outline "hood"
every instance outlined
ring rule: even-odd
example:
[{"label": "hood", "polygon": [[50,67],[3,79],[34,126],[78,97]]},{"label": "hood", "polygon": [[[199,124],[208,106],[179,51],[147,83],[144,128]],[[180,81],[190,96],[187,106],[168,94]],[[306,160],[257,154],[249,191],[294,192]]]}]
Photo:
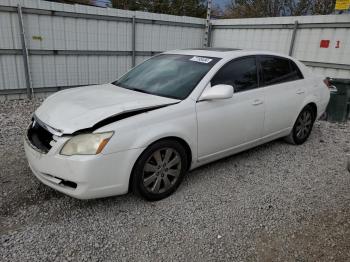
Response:
[{"label": "hood", "polygon": [[123,88],[110,84],[99,85],[82,87],[70,89],[58,92],[46,99],[40,107],[36,110],[35,115],[44,124],[62,134],[71,134],[79,130],[93,127],[97,123],[105,119],[125,113],[137,110],[150,108],[179,102],[179,100],[153,95],[143,93]]}]

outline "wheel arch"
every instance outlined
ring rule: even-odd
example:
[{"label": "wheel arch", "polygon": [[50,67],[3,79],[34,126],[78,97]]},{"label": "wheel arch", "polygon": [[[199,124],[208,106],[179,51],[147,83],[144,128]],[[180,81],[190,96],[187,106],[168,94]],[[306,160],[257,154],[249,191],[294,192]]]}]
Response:
[{"label": "wheel arch", "polygon": [[314,115],[314,121],[316,120],[318,115],[318,111],[317,106],[315,102],[310,102],[304,106],[303,109],[308,106],[310,106],[312,108]]},{"label": "wheel arch", "polygon": [[316,120],[318,116],[318,109],[317,104],[314,99],[309,99],[305,101],[299,109],[299,110],[294,118],[290,128],[289,132],[291,131],[299,115],[305,107],[310,106],[313,108],[315,114],[314,115],[314,120]]},{"label": "wheel arch", "polygon": [[190,169],[193,158],[192,153],[193,153],[191,148],[188,142],[184,140],[184,139],[177,136],[167,136],[155,140],[148,144],[140,154],[137,159],[133,165],[133,168],[132,168],[129,180],[129,186],[128,184],[129,191],[128,189],[129,193],[132,187],[135,166],[137,162],[141,156],[145,151],[148,148],[152,145],[158,142],[166,140],[170,140],[175,141],[180,144],[185,149],[188,163],[187,169],[189,170]]}]

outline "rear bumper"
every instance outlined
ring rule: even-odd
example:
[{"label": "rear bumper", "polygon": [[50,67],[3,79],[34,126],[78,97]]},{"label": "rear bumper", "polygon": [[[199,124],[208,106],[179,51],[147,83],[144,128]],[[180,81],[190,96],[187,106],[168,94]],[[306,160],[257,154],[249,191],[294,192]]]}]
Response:
[{"label": "rear bumper", "polygon": [[124,194],[128,192],[129,182],[130,175],[134,164],[143,149],[133,149],[106,155],[71,156],[69,157],[60,155],[54,146],[47,154],[40,153],[32,147],[27,139],[24,139],[24,143],[25,153],[30,167],[35,176],[44,184],[56,190],[73,197],[81,199],[87,199],[104,197]]},{"label": "rear bumper", "polygon": [[323,98],[324,99],[321,99],[319,108],[318,109],[319,113],[318,111],[318,118],[319,118],[326,112],[328,104],[329,104],[330,100],[330,92],[328,90],[324,93]]}]

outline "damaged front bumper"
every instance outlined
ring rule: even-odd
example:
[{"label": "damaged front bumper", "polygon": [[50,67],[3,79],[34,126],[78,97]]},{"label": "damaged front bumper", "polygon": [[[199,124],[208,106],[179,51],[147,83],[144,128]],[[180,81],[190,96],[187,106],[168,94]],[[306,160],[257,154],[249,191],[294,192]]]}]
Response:
[{"label": "damaged front bumper", "polygon": [[35,176],[44,184],[56,190],[73,197],[81,199],[87,199],[104,197],[124,194],[128,192],[130,175],[134,164],[143,149],[133,149],[109,154],[87,155],[64,156],[59,154],[62,147],[69,137],[59,137],[53,142],[50,150],[46,153],[42,152],[33,146],[26,135],[24,139],[24,143],[25,153],[30,167]]}]

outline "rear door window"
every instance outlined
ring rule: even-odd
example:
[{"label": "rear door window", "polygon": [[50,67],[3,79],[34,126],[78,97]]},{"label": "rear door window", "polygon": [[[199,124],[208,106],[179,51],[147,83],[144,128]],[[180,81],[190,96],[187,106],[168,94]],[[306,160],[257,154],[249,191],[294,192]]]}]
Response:
[{"label": "rear door window", "polygon": [[262,76],[263,81],[264,85],[271,85],[297,80],[303,78],[301,73],[299,69],[295,63],[289,59],[280,57],[270,56],[260,56],[259,59],[261,68]]}]

